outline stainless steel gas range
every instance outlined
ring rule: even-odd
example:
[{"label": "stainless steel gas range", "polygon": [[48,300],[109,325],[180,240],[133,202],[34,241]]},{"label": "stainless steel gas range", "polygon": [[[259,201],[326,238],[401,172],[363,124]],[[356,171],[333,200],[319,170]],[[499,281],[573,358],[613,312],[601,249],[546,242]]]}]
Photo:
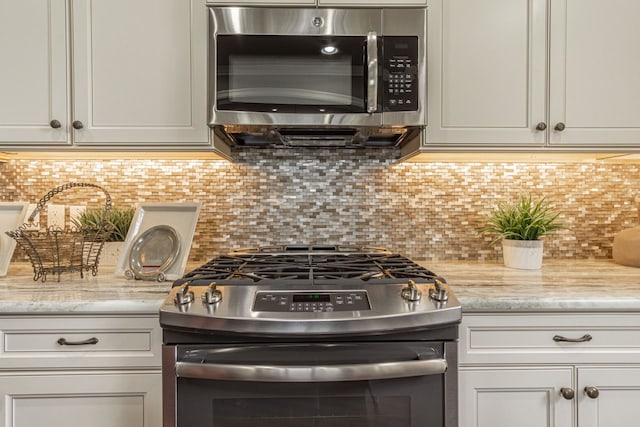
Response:
[{"label": "stainless steel gas range", "polygon": [[403,256],[378,248],[343,246],[282,246],[241,250],[214,259],[177,280],[160,310],[160,322],[163,328],[163,427],[309,426],[338,427],[402,426],[407,427],[457,427],[457,342],[462,308],[443,278]]}]

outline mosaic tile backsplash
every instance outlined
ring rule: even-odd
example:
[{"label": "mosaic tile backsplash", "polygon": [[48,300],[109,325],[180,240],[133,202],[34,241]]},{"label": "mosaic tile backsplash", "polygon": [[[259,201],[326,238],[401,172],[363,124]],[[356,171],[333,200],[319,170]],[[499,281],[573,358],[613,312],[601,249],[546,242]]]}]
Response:
[{"label": "mosaic tile backsplash", "polygon": [[[238,153],[238,162],[199,160],[12,161],[0,165],[0,200],[35,202],[53,187],[68,182],[91,182],[107,188],[115,205],[122,207],[142,202],[200,201],[202,208],[189,258],[196,263],[241,247],[282,244],[362,244],[386,247],[417,260],[500,260],[500,245],[490,246],[491,237],[477,234],[485,218],[500,201],[516,198],[520,192],[543,196],[561,212],[561,220],[569,227],[545,239],[545,258],[610,258],[613,237],[618,231],[639,225],[640,189],[640,166],[636,164],[579,163],[575,164],[487,163],[400,163],[393,149],[381,148],[363,151],[317,149],[282,150],[258,149]],[[56,203],[76,205],[92,200],[91,204],[101,204],[100,194],[63,194],[55,198]]]}]

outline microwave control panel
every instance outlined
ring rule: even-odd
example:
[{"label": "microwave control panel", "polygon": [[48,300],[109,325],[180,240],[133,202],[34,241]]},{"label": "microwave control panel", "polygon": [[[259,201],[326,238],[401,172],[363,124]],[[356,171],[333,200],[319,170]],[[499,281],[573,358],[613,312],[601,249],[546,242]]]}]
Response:
[{"label": "microwave control panel", "polygon": [[383,41],[383,111],[414,111],[418,109],[418,38],[410,36],[384,36]]}]

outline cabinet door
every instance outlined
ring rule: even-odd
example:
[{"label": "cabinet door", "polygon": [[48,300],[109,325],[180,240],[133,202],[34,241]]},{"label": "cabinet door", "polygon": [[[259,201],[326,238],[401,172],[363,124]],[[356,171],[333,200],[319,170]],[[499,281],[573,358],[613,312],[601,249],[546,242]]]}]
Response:
[{"label": "cabinet door", "polygon": [[2,427],[32,427],[36,426],[59,427],[161,427],[161,372],[149,373],[108,373],[82,374],[74,372],[68,372],[52,375],[40,372],[32,375],[0,375],[0,394],[2,401],[0,408],[0,417]]},{"label": "cabinet door", "polygon": [[546,108],[546,20],[547,8],[545,0],[430,0],[428,7],[428,110],[427,145],[465,146],[498,145],[517,147],[536,146],[545,143],[545,131],[536,130],[536,124],[545,122]]},{"label": "cabinet door", "polygon": [[[611,427],[634,426],[638,425],[640,418],[640,368],[615,368],[578,368],[578,417],[580,421],[580,427]],[[595,387],[598,391],[597,397],[589,397],[585,391],[585,387]]]},{"label": "cabinet door", "polygon": [[459,407],[459,427],[572,427],[574,423],[574,400],[566,400],[560,394],[561,387],[571,387],[573,383],[573,369],[567,368],[514,369],[506,368],[484,369],[480,368],[468,369],[461,369],[459,375]]},{"label": "cabinet door", "polygon": [[207,11],[203,0],[109,0],[73,0],[73,105],[72,120],[82,123],[82,128],[74,130],[74,141],[78,144],[105,145],[109,147],[120,145],[169,145],[176,144],[191,145],[206,144],[208,140],[208,129],[206,117],[206,73]]},{"label": "cabinet door", "polygon": [[[4,146],[14,145],[19,146],[28,143],[68,143],[67,120],[68,111],[67,104],[67,55],[66,32],[67,24],[65,0],[12,0],[0,2],[0,55],[2,63],[0,67],[0,142]],[[59,121],[59,127],[54,128],[50,124],[54,120]]]},{"label": "cabinet door", "polygon": [[[597,0],[551,0],[550,113],[551,143],[558,145],[596,145],[604,147],[632,145],[640,146],[640,56],[637,51],[640,38],[640,3],[636,0],[613,0],[605,2]],[[555,130],[555,126],[560,123],[564,125],[564,131]]]}]

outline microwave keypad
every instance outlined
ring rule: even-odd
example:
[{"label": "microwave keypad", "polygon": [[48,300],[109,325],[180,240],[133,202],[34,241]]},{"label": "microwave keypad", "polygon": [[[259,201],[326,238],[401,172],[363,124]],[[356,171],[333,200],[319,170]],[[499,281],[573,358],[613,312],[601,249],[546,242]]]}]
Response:
[{"label": "microwave keypad", "polygon": [[413,111],[418,109],[418,82],[417,78],[418,72],[418,46],[416,37],[384,37],[384,73],[383,71],[385,89],[384,92],[384,111]]}]

